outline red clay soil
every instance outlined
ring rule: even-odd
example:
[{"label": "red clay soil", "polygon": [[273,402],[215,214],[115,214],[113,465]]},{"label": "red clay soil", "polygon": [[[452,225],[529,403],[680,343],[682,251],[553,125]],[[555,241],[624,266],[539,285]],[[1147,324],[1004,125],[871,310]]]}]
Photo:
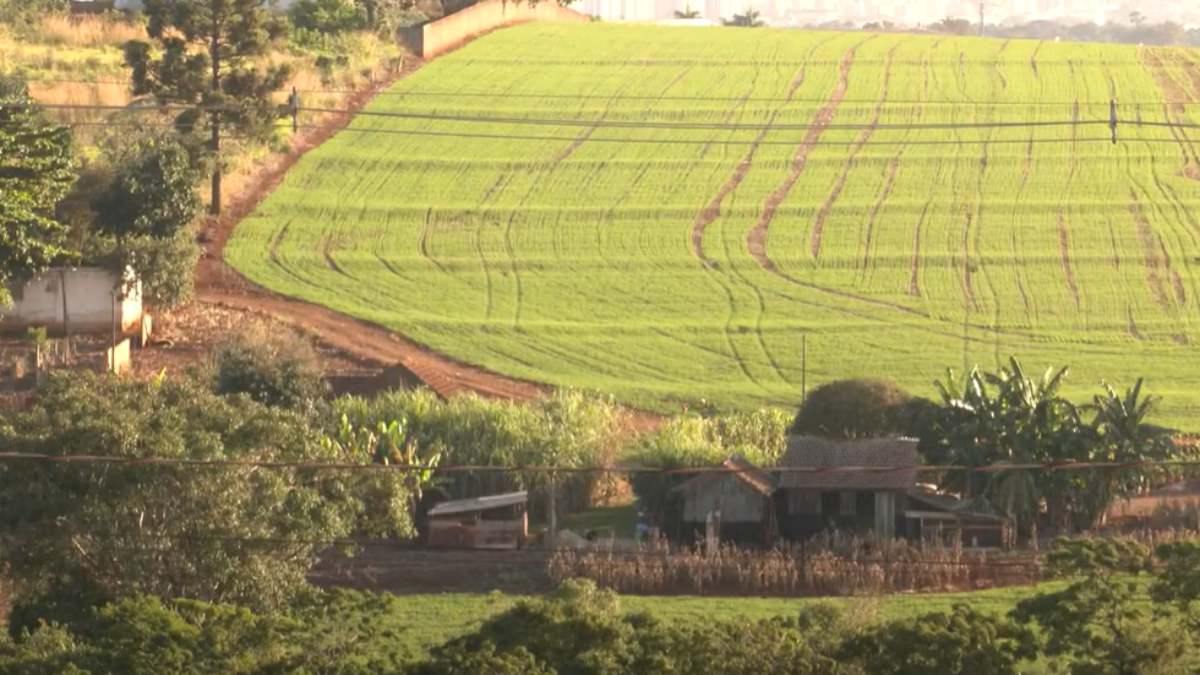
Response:
[{"label": "red clay soil", "polygon": [[[473,392],[492,397],[527,400],[543,395],[549,390],[543,386],[506,377],[456,361],[411,341],[383,327],[342,314],[324,307],[275,294],[251,282],[224,262],[224,249],[237,223],[255,210],[263,198],[277,187],[290,167],[303,155],[329,138],[352,119],[352,113],[329,120],[313,133],[302,134],[294,144],[292,150],[264,168],[259,177],[249,188],[231,198],[223,215],[207,224],[204,233],[204,251],[197,269],[197,297],[200,302],[267,315],[285,322],[358,359],[385,366],[400,365],[443,397],[466,392]],[[355,113],[390,84],[390,79],[352,96],[346,107]],[[403,77],[421,67],[422,61],[406,62],[398,77]]]}]

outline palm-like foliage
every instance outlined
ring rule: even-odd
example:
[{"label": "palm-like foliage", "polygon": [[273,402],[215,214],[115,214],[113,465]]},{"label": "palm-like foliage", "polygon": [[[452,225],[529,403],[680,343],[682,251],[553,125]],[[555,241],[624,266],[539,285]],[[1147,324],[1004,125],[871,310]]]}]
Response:
[{"label": "palm-like foliage", "polygon": [[[1165,458],[1171,453],[1166,431],[1152,426],[1146,422],[1156,400],[1142,395],[1142,381],[1121,396],[1109,386],[1087,407],[1076,406],[1060,394],[1068,369],[1048,369],[1039,377],[1030,377],[1015,357],[995,373],[982,373],[976,368],[959,378],[951,370],[944,381],[935,383],[942,403],[928,437],[923,440],[924,449],[935,461],[977,468],[992,467],[992,471],[953,472],[945,483],[983,505],[1013,517],[1021,526],[1029,526],[1044,508],[1053,526],[1062,529],[1095,524],[1114,498],[1143,489],[1154,474],[1143,468],[1086,471],[998,470],[1004,465],[1104,462],[1132,463]],[[1084,412],[1095,411],[1094,421],[1084,421]]]},{"label": "palm-like foliage", "polygon": [[674,13],[674,18],[679,19],[693,19],[700,18],[701,15],[699,11],[691,9],[690,5],[686,5],[683,11],[676,10]]}]

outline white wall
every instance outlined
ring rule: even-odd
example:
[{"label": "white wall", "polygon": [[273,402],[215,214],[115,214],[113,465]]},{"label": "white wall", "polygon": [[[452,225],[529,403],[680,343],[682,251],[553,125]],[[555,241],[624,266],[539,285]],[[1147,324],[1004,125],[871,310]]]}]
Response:
[{"label": "white wall", "polygon": [[[82,268],[55,268],[23,284],[10,287],[13,303],[12,308],[0,308],[0,329],[7,331],[21,331],[34,326],[44,326],[52,333],[60,334],[64,332],[63,311],[63,288],[65,282],[66,308],[70,331],[74,333],[110,333],[113,325],[114,290],[117,294],[116,309],[119,328],[122,332],[136,330],[142,315],[141,289],[140,282],[133,282],[126,291],[117,274],[104,268],[86,267]],[[133,279],[131,271],[126,273],[128,281]],[[120,297],[123,290],[126,296]]]}]

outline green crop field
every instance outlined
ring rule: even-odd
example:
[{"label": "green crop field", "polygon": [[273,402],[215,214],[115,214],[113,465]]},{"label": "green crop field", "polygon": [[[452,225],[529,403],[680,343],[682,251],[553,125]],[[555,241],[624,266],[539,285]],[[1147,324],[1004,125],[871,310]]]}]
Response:
[{"label": "green crop field", "polygon": [[[795,404],[802,386],[850,376],[885,375],[926,395],[947,366],[993,365],[1015,353],[1031,368],[1071,365],[1070,392],[1084,399],[1102,380],[1125,386],[1141,375],[1164,401],[1159,420],[1188,427],[1200,406],[1200,177],[1198,112],[1200,51],[1111,45],[756,29],[532,24],[498,31],[427,65],[377,98],[349,128],[303,158],[259,209],[239,226],[226,256],[235,267],[266,287],[384,325],[458,359],[524,379],[608,392],[635,405],[663,410],[703,399],[728,408]],[[1109,100],[1119,102],[1118,144],[1109,142]],[[801,337],[807,336],[807,368],[802,368]]]}]

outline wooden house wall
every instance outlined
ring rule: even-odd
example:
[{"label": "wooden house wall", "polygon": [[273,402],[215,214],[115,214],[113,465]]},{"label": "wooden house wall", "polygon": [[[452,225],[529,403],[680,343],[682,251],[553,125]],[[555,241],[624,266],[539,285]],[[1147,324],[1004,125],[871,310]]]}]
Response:
[{"label": "wooden house wall", "polygon": [[710,511],[717,507],[721,511],[721,523],[763,523],[767,501],[763,495],[735,476],[728,475],[699,483],[683,491],[683,508],[682,521],[689,523],[704,523]]},{"label": "wooden house wall", "polygon": [[[888,537],[905,534],[905,525],[903,517],[906,496],[901,491],[851,491],[782,489],[776,492],[774,502],[780,536],[786,539],[803,540],[827,531],[836,530],[846,533],[866,534],[872,532]],[[820,504],[819,512],[796,512],[793,492],[810,492],[808,499]],[[884,532],[876,516],[887,517],[887,513],[879,510],[891,511],[892,532]],[[854,514],[844,513],[842,507],[842,492],[848,493],[854,504]]]}]

